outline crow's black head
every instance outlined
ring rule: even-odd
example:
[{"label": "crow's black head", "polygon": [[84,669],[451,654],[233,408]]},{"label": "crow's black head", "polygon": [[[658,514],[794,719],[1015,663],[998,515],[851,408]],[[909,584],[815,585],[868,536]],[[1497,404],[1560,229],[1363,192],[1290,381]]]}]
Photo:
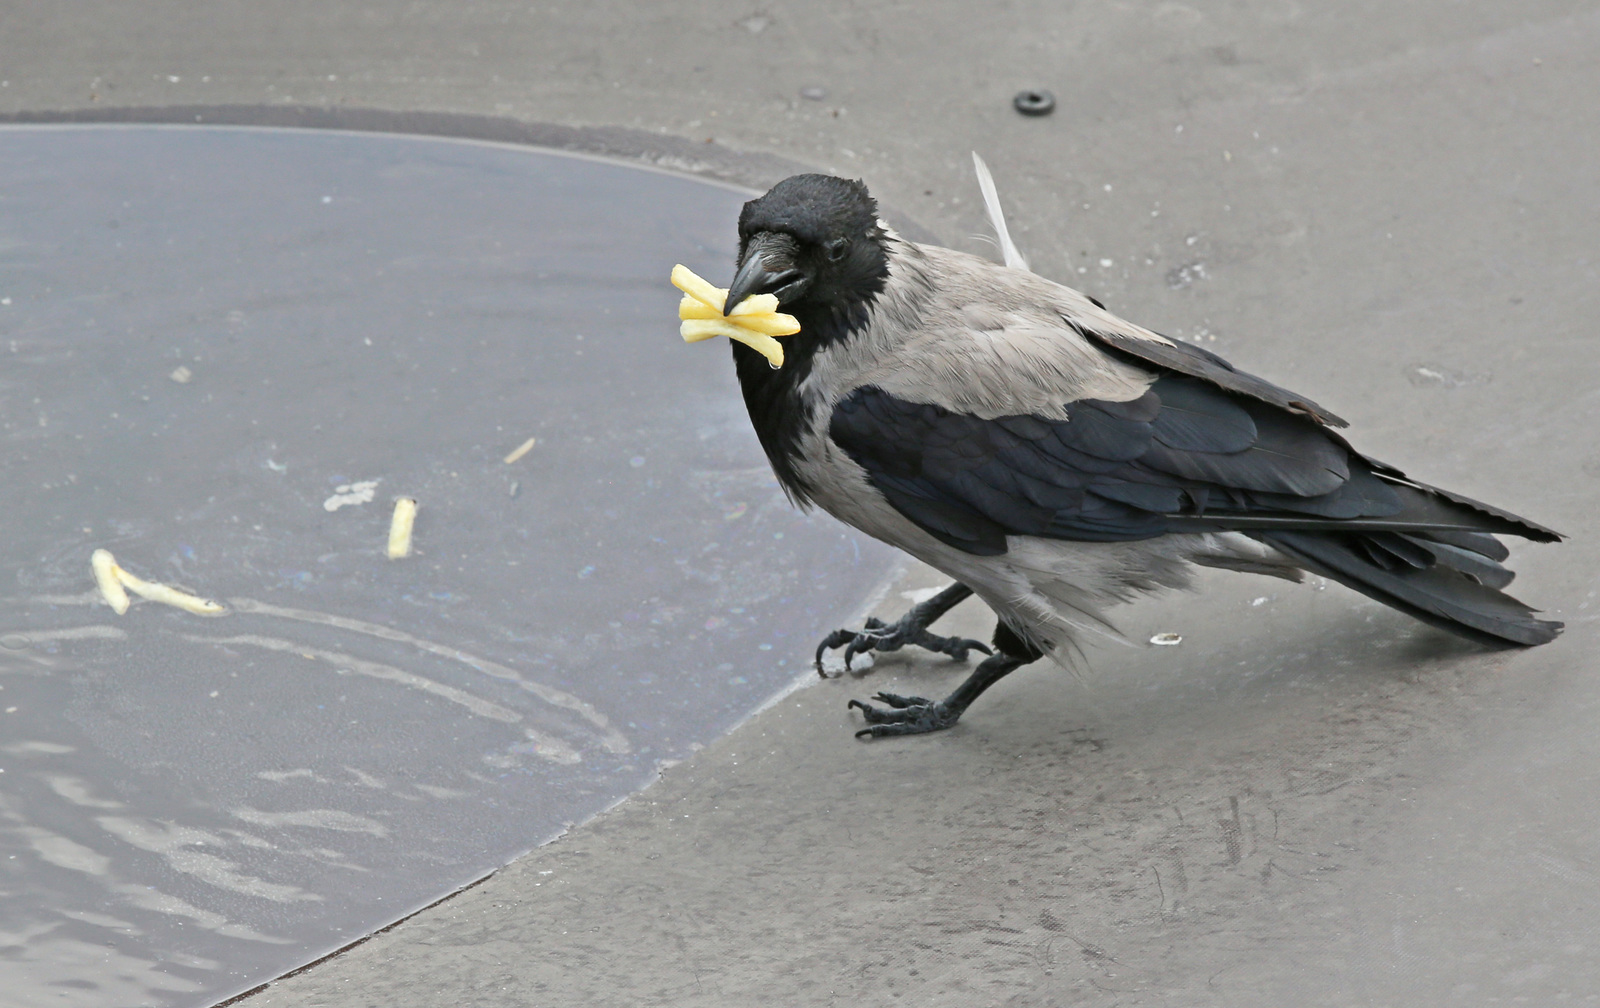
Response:
[{"label": "crow's black head", "polygon": [[760,198],[746,203],[739,218],[739,269],[731,285],[725,312],[753,293],[776,294],[782,310],[799,316],[803,332],[791,339],[806,343],[837,338],[862,321],[873,298],[882,290],[888,271],[887,238],[878,222],[876,204],[862,182],[817,174],[790,176]]},{"label": "crow's black head", "polygon": [[771,369],[765,357],[741,343],[732,344],[736,370],[754,427],[784,489],[798,502],[809,500],[812,490],[796,469],[800,433],[808,417],[798,393],[812,367],[817,352],[865,326],[872,304],[888,277],[891,239],[879,224],[875,202],[862,182],[808,173],[785,179],[763,196],[744,205],[739,222],[739,265],[723,310],[731,309],[751,294],[772,293],[778,297],[781,310],[794,315],[802,326],[798,334],[781,337],[786,362],[781,368]]}]

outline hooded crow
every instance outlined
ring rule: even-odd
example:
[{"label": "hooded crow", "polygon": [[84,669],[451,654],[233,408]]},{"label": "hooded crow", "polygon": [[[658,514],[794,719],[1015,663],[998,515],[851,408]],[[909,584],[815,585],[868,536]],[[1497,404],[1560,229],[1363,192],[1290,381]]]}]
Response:
[{"label": "hooded crow", "polygon": [[[814,506],[952,576],[955,583],[893,623],[870,620],[863,630],[831,633],[817,650],[845,647],[845,658],[915,644],[963,660],[971,649],[989,653],[967,680],[941,701],[879,692],[873,704],[851,700],[867,723],[858,738],[921,733],[949,728],[988,686],[1104,623],[1103,609],[1156,589],[1186,586],[1193,564],[1300,580],[1302,570],[1321,574],[1430,624],[1488,645],[1538,645],[1552,640],[1561,627],[1500,590],[1511,580],[1501,533],[1551,543],[1560,535],[1513,514],[1413,480],[1397,468],[1359,454],[1334,430],[1347,424],[1314,401],[1242,371],[1214,354],[1123,321],[1090,297],[1025,270],[997,219],[1009,265],[903,239],[883,222],[863,182],[807,173],[788,178],[742,208],[737,266],[724,312],[753,294],[770,293],[801,326],[786,338],[781,368],[740,342],[732,346],[738,380],[758,438],[786,495],[802,507]],[[929,633],[929,624],[974,592],[999,616],[992,645]]]}]

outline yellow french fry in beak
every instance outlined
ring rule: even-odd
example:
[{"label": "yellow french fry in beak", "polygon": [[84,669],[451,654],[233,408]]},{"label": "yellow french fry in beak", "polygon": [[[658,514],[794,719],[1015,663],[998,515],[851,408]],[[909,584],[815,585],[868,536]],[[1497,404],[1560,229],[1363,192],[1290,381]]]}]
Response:
[{"label": "yellow french fry in beak", "polygon": [[721,319],[709,320],[683,320],[681,332],[686,342],[697,342],[723,334],[741,342],[765,356],[774,367],[781,367],[784,358],[782,346],[769,335],[743,328]]},{"label": "yellow french fry in beak", "polygon": [[689,296],[714,309],[720,315],[728,290],[717,288],[682,265],[674,265],[670,279],[672,284]]},{"label": "yellow french fry in beak", "polygon": [[751,315],[729,316],[730,320],[740,327],[769,336],[779,336],[792,335],[800,331],[800,326],[793,316],[781,313],[764,313],[760,315]]},{"label": "yellow french fry in beak", "polygon": [[749,315],[770,315],[777,314],[779,303],[776,295],[765,293],[747,296],[740,304],[736,306],[728,313],[728,317],[743,317]]},{"label": "yellow french fry in beak", "polygon": [[[792,316],[781,315],[776,310],[778,303],[775,295],[767,294],[750,295],[726,317],[744,320],[750,318],[768,318],[775,316],[782,318],[792,318]],[[686,295],[680,300],[679,309],[680,319],[700,319],[723,318],[721,311],[690,295]]]},{"label": "yellow french fry in beak", "polygon": [[722,309],[729,291],[710,284],[679,264],[672,271],[671,282],[686,294],[679,303],[679,316],[682,321],[681,334],[686,342],[696,342],[723,335],[741,342],[765,356],[773,367],[780,367],[784,359],[782,347],[773,337],[800,332],[799,322],[793,316],[777,312],[778,300],[773,294],[750,295],[725,316]]},{"label": "yellow french fry in beak", "polygon": [[[799,326],[792,316],[774,312],[731,315],[725,317],[695,300],[686,298],[680,306],[680,319],[687,321],[713,321],[724,322],[759,333],[771,336],[791,335],[799,331]],[[721,331],[688,337],[689,327],[684,327],[686,341],[692,342],[718,335]],[[703,332],[697,326],[695,332]]]},{"label": "yellow french fry in beak", "polygon": [[714,319],[723,317],[719,309],[710,306],[689,295],[684,295],[679,304],[679,319]]}]

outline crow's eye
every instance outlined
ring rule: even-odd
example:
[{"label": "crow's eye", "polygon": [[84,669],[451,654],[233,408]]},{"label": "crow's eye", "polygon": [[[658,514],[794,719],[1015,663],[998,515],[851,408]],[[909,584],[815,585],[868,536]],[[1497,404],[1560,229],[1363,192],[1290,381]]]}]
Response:
[{"label": "crow's eye", "polygon": [[828,260],[836,262],[843,258],[849,247],[849,239],[839,238],[828,242],[824,249]]}]

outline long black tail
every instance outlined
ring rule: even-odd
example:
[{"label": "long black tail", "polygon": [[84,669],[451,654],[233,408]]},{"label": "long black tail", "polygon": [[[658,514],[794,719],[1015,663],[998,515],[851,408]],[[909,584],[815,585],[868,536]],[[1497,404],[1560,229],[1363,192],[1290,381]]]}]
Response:
[{"label": "long black tail", "polygon": [[1380,529],[1362,529],[1362,522],[1330,523],[1317,528],[1242,530],[1314,571],[1436,627],[1490,645],[1539,645],[1556,638],[1563,624],[1535,618],[1535,610],[1500,590],[1515,576],[1501,564],[1509,552],[1493,535],[1511,534],[1538,541],[1559,541],[1559,534],[1504,511],[1412,481],[1380,468],[1378,472],[1400,495],[1405,506]]}]

